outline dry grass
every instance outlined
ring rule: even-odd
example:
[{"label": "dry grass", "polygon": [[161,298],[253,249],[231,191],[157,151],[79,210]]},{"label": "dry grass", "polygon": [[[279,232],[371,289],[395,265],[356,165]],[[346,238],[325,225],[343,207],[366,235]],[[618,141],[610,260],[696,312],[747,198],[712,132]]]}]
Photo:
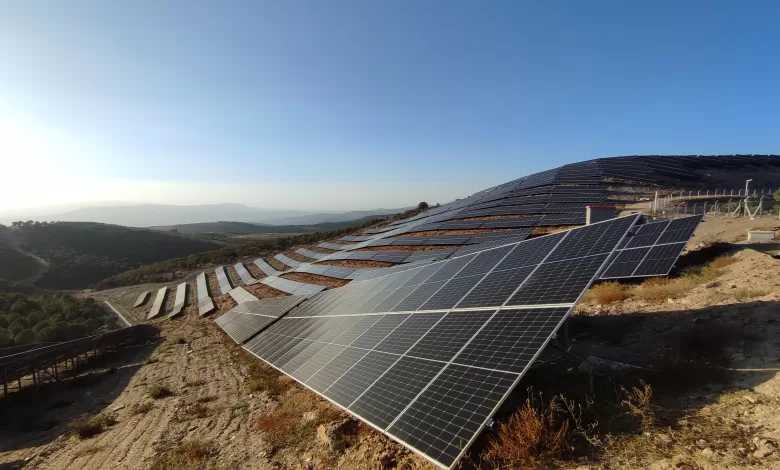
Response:
[{"label": "dry grass", "polygon": [[197,379],[199,380],[195,380],[187,381],[184,385],[184,387],[196,387],[204,385],[208,383],[207,381],[202,379]]},{"label": "dry grass", "polygon": [[201,401],[201,399],[196,399],[195,402],[187,404],[177,413],[176,419],[181,422],[194,419],[201,419],[210,416],[219,409],[205,404],[209,401]]},{"label": "dry grass", "polygon": [[652,388],[642,380],[640,386],[629,389],[621,387],[624,397],[621,403],[628,411],[632,416],[639,420],[642,430],[646,431],[650,429],[655,425],[656,419],[656,408],[653,402],[653,395]]},{"label": "dry grass", "polygon": [[294,250],[289,250],[282,253],[284,254],[290,258],[297,261],[302,262],[311,262],[311,259],[300,254],[295,252]]},{"label": "dry grass", "polygon": [[280,277],[304,283],[326,286],[329,288],[335,288],[342,287],[350,282],[348,280],[335,278],[319,275],[307,273],[287,273],[280,276]]},{"label": "dry grass", "polygon": [[251,357],[246,357],[247,353],[241,351],[238,356],[243,358],[247,365],[247,375],[246,386],[250,392],[259,392],[264,391],[270,396],[274,397],[282,394],[291,386],[291,382],[275,370],[270,367],[255,360]]},{"label": "dry grass", "polygon": [[272,298],[284,296],[289,295],[284,292],[271,287],[261,283],[259,283],[249,286],[244,286],[244,289],[260,299],[268,298]]},{"label": "dry grass", "polygon": [[218,451],[216,446],[209,442],[203,441],[190,441],[182,443],[177,447],[157,456],[150,466],[150,470],[193,470],[206,468],[207,462],[217,455]]},{"label": "dry grass", "polygon": [[604,305],[625,300],[631,297],[631,295],[625,286],[615,281],[608,281],[595,286],[587,292],[585,300],[595,303],[598,305]]},{"label": "dry grass", "polygon": [[759,289],[755,289],[743,287],[741,288],[733,289],[731,292],[733,298],[739,302],[746,302],[769,294],[769,291]]},{"label": "dry grass", "polygon": [[[315,434],[317,426],[343,418],[342,414],[328,403],[319,401],[316,396],[304,390],[294,389],[285,396],[280,398],[280,405],[275,411],[261,417],[256,421],[256,428],[262,432],[265,440],[273,447],[301,447],[309,444]],[[303,419],[303,415],[308,412],[314,412],[316,416],[310,420]]]},{"label": "dry grass", "polygon": [[659,278],[649,278],[631,291],[633,297],[638,300],[653,303],[665,302],[669,299],[676,299],[685,295],[691,287],[689,282],[682,282],[677,279]]},{"label": "dry grass", "polygon": [[285,265],[273,257],[267,257],[265,260],[268,264],[278,271],[286,271],[291,268],[290,267]]},{"label": "dry grass", "polygon": [[71,434],[81,439],[92,437],[103,432],[103,431],[117,422],[116,417],[113,413],[101,413],[91,418],[80,419],[70,423],[69,427]]},{"label": "dry grass", "polygon": [[104,450],[106,446],[102,445],[90,445],[78,450],[74,451],[74,458],[76,459],[90,455],[93,455],[100,452]]},{"label": "dry grass", "polygon": [[709,263],[709,267],[713,269],[721,269],[731,265],[735,263],[736,259],[731,256],[719,256]]},{"label": "dry grass", "polygon": [[132,415],[145,414],[155,407],[151,402],[143,402],[141,403],[136,403],[131,406],[130,410],[130,414]]},{"label": "dry grass", "polygon": [[153,385],[147,389],[147,394],[153,399],[161,399],[173,395],[173,393],[168,387],[160,385]]},{"label": "dry grass", "polygon": [[526,401],[523,407],[510,416],[508,420],[498,426],[497,435],[489,444],[482,456],[486,461],[500,468],[533,468],[545,464],[549,465],[571,451],[570,439],[571,426],[558,399],[554,399],[546,406],[534,406],[530,400]]}]

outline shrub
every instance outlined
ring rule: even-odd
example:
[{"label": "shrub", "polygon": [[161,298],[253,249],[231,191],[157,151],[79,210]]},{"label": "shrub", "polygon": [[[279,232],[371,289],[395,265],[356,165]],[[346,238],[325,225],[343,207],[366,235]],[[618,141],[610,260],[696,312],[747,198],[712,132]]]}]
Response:
[{"label": "shrub", "polygon": [[164,386],[158,385],[152,385],[147,391],[149,396],[154,399],[159,399],[167,397],[173,395],[173,392],[168,388]]},{"label": "shrub", "polygon": [[597,285],[590,289],[587,294],[587,298],[599,305],[604,305],[625,300],[631,297],[630,294],[624,286],[617,282],[613,281],[609,281]]},{"label": "shrub", "polygon": [[82,439],[88,438],[103,432],[104,430],[117,422],[114,414],[110,413],[103,413],[88,419],[80,419],[73,422],[69,425],[72,434]]},{"label": "shrub", "polygon": [[689,283],[678,279],[658,278],[649,278],[633,290],[633,296],[639,300],[650,302],[663,302],[670,298],[675,299],[680,297],[686,294],[690,287]]},{"label": "shrub", "polygon": [[150,466],[150,470],[176,470],[202,468],[205,461],[209,460],[218,453],[217,447],[207,441],[189,441],[181,444],[177,447],[156,457]]},{"label": "shrub", "polygon": [[569,445],[570,433],[570,424],[558,400],[553,399],[547,407],[541,406],[535,408],[529,400],[504,423],[499,424],[496,437],[489,444],[487,450],[483,453],[483,458],[494,465],[509,468],[534,467],[555,461],[571,450]]},{"label": "shrub", "polygon": [[137,403],[132,405],[130,409],[131,415],[144,414],[150,411],[155,406],[150,402],[144,402],[142,403]]}]

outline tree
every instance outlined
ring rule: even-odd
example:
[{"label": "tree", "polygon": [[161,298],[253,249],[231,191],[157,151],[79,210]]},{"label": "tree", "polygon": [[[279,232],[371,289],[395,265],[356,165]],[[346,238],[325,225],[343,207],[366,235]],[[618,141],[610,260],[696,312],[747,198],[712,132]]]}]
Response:
[{"label": "tree", "polygon": [[428,203],[424,201],[418,204],[417,208],[419,211],[423,211],[428,209],[429,207]]},{"label": "tree", "polygon": [[774,197],[775,201],[780,202],[780,189],[779,189],[774,193]]},{"label": "tree", "polygon": [[21,345],[31,344],[35,342],[37,338],[35,332],[29,329],[26,329],[17,334],[14,338],[15,343]]},{"label": "tree", "polygon": [[0,347],[3,347],[8,346],[12,343],[14,336],[9,330],[4,328],[0,328]]}]

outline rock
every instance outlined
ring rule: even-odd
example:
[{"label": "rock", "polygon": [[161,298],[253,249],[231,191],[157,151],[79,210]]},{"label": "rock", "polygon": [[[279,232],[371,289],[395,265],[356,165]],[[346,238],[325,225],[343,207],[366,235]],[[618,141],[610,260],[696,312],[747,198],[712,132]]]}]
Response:
[{"label": "rock", "polygon": [[712,281],[712,282],[705,284],[705,286],[704,287],[709,289],[718,287],[722,284],[718,281]]},{"label": "rock", "polygon": [[667,434],[663,433],[658,433],[656,437],[658,441],[659,441],[665,444],[668,444],[672,442],[672,440]]},{"label": "rock", "polygon": [[753,457],[761,459],[766,457],[770,455],[774,452],[774,449],[768,445],[764,445],[760,447],[753,453]]},{"label": "rock", "polygon": [[708,447],[701,451],[701,454],[706,457],[710,457],[715,453]]},{"label": "rock", "polygon": [[758,401],[754,398],[750,396],[745,396],[745,400],[752,404],[756,404],[757,402]]},{"label": "rock", "polygon": [[303,413],[303,414],[302,418],[304,422],[309,422],[315,420],[317,417],[317,412],[315,411],[310,411]]},{"label": "rock", "polygon": [[125,408],[125,405],[121,405],[112,409],[113,412],[117,412]]},{"label": "rock", "polygon": [[193,425],[188,428],[188,432],[191,432],[197,429],[198,426],[197,425]]},{"label": "rock", "polygon": [[345,436],[348,432],[352,422],[351,420],[345,420],[340,422],[330,423],[324,425],[320,425],[317,429],[317,434],[319,439],[326,444],[333,450],[342,450],[345,446]]},{"label": "rock", "polygon": [[694,467],[690,464],[682,462],[675,464],[675,468],[679,470],[694,470]]}]

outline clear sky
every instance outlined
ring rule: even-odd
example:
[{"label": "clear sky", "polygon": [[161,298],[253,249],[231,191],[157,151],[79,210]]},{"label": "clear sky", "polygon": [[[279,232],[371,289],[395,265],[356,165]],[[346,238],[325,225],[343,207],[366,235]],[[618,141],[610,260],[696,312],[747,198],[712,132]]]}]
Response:
[{"label": "clear sky", "polygon": [[365,209],[447,201],[531,172],[578,160],[625,154],[780,153],[780,1],[687,1],[304,1],[30,1],[3,1],[0,28],[0,210],[42,204],[108,200],[171,203],[237,202],[260,207],[327,210]]}]

